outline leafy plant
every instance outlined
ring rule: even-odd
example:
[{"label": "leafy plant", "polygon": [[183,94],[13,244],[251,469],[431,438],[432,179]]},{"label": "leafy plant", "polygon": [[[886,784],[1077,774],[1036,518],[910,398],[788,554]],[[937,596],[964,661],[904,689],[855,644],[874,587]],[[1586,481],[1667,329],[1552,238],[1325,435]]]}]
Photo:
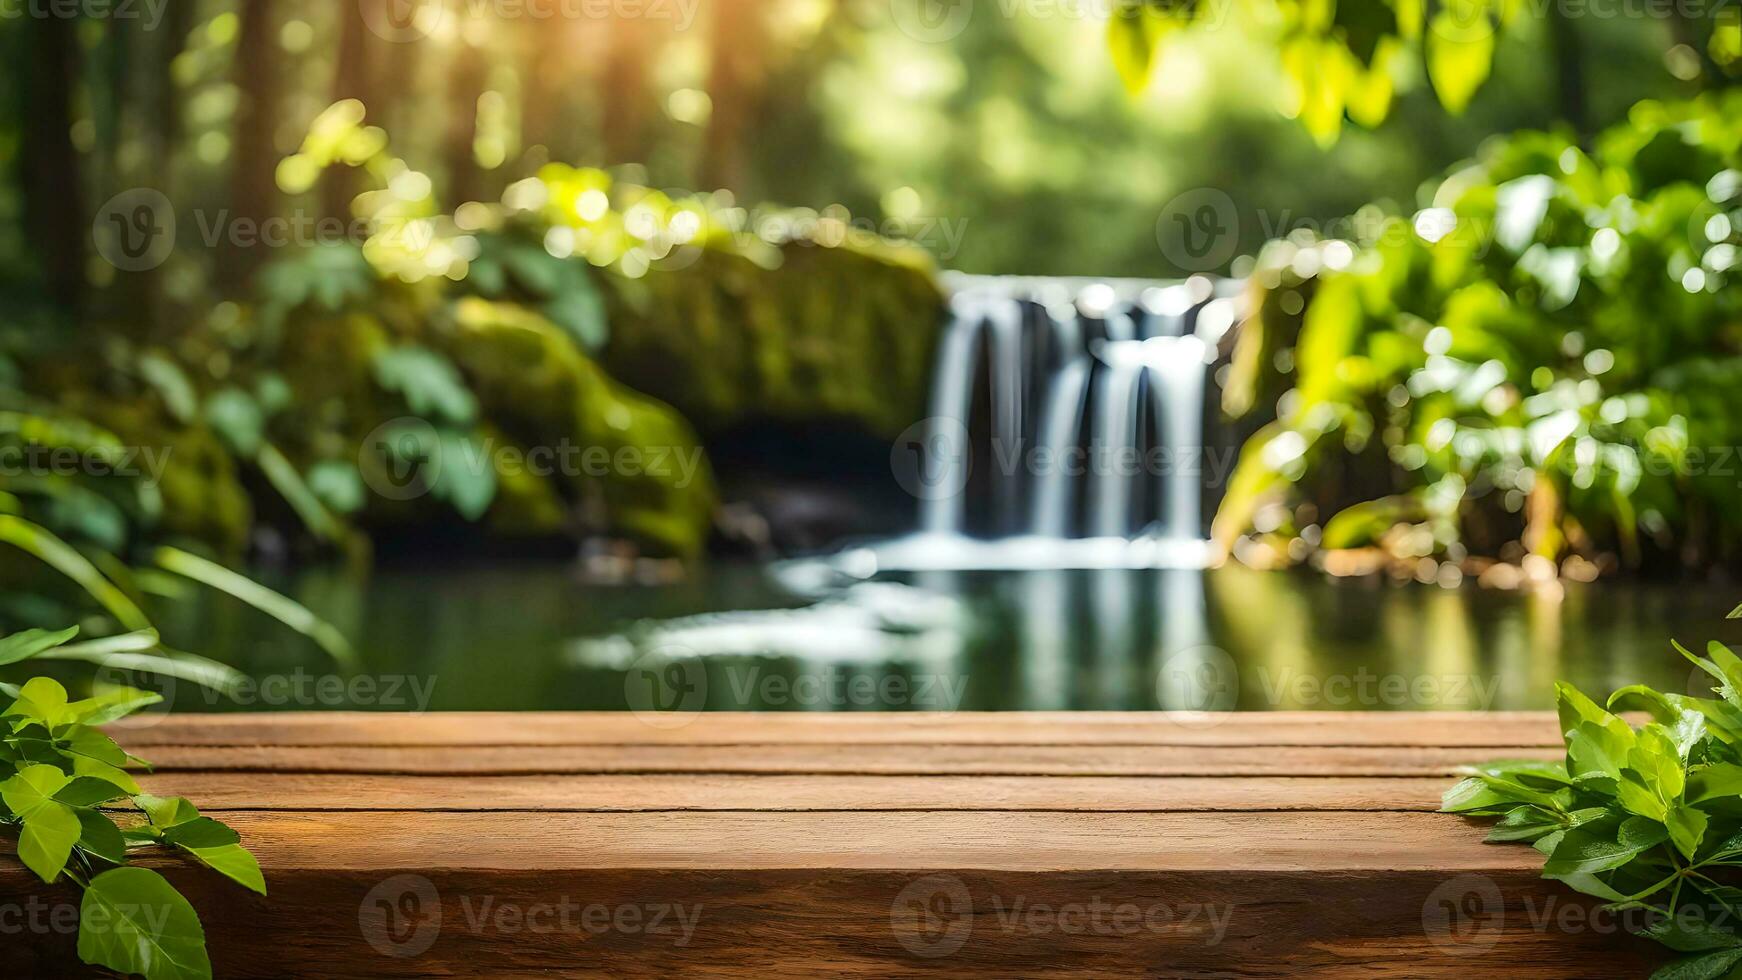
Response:
[{"label": "leafy plant", "polygon": [[[1742,658],[1715,641],[1708,646],[1709,660],[1676,648],[1716,681],[1717,700],[1663,693],[1638,684],[1620,689],[1602,707],[1569,684],[1557,684],[1557,708],[1566,746],[1565,763],[1513,760],[1492,762],[1465,770],[1465,778],[1444,794],[1442,811],[1497,819],[1488,841],[1529,843],[1545,856],[1544,877],[1605,901],[1611,911],[1639,910],[1647,922],[1638,932],[1688,956],[1654,973],[1659,980],[1692,980],[1742,976],[1742,873],[1742,756]],[[1615,713],[1645,711],[1653,720],[1636,728]]]},{"label": "leafy plant", "polygon": [[[1515,30],[1532,12],[1517,0],[1367,0],[1338,3],[1325,0],[1253,0],[1237,10],[1259,23],[1279,25],[1279,60],[1292,88],[1292,113],[1321,144],[1335,141],[1345,117],[1364,127],[1376,127],[1387,117],[1398,83],[1424,73],[1441,105],[1454,114],[1462,113],[1493,70],[1498,37]],[[1141,91],[1148,83],[1161,48],[1172,33],[1195,26],[1217,30],[1235,5],[1207,0],[1120,0],[1108,22],[1108,43],[1114,64],[1129,91]],[[1719,72],[1733,72],[1742,52],[1737,46],[1734,10],[1708,17],[1698,12],[1676,12],[1685,37],[1705,36],[1706,52]],[[1573,32],[1566,12],[1550,11],[1540,16],[1564,20],[1556,28]]]},{"label": "leafy plant", "polygon": [[[68,879],[82,890],[78,952],[85,962],[149,980],[182,980],[212,977],[203,930],[194,908],[157,871],[128,865],[130,850],[160,845],[182,853],[255,893],[267,894],[260,866],[232,828],[200,812],[184,798],[145,794],[126,767],[145,765],[96,728],[162,700],[158,694],[120,687],[83,700],[69,701],[66,690],[52,678],[35,677],[13,691],[13,702],[0,716],[0,822],[17,832],[16,857],[46,884]],[[33,630],[0,637],[0,665],[19,662],[65,650],[78,629],[54,632]]]},{"label": "leafy plant", "polygon": [[1425,208],[1408,218],[1369,209],[1346,241],[1303,238],[1272,243],[1253,278],[1258,316],[1242,328],[1224,402],[1237,415],[1276,407],[1277,417],[1248,440],[1216,521],[1216,537],[1228,546],[1251,530],[1295,532],[1319,523],[1326,548],[1378,545],[1400,558],[1503,554],[1508,544],[1555,562],[1572,553],[1637,565],[1653,558],[1699,564],[1742,548],[1730,447],[1742,444],[1742,385],[1742,296],[1732,282],[1742,255],[1742,98],[1733,92],[1679,104],[1643,103],[1588,151],[1563,134],[1521,133],[1498,142],[1423,195]]}]

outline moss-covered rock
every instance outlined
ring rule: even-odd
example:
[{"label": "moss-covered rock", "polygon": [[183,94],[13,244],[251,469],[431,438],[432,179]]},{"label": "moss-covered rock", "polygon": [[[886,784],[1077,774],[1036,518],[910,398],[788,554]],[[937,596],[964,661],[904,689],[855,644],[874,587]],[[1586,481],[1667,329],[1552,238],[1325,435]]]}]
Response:
[{"label": "moss-covered rock", "polygon": [[[672,408],[615,382],[562,331],[541,316],[518,306],[468,298],[456,303],[452,322],[429,339],[455,362],[478,397],[482,416],[514,441],[504,484],[525,484],[527,477],[546,474],[579,506],[583,520],[599,531],[632,538],[654,552],[688,557],[702,551],[716,502],[712,477],[694,430]],[[523,492],[519,502],[551,516],[547,500],[542,507]]]},{"label": "moss-covered rock", "polygon": [[609,277],[610,337],[602,359],[614,377],[673,405],[707,434],[757,420],[805,423],[820,419],[846,420],[881,438],[892,437],[925,413],[932,359],[946,303],[928,256],[916,247],[896,245],[827,247],[799,240],[780,248],[777,267],[764,267],[746,255],[723,249],[703,249],[688,269],[652,272],[641,278]]},{"label": "moss-covered rock", "polygon": [[151,460],[142,455],[137,462],[142,470],[162,466],[154,485],[159,501],[152,533],[192,537],[211,546],[227,558],[242,555],[254,520],[254,510],[234,459],[213,431],[201,424],[175,423],[149,396],[130,399],[94,398],[87,401],[77,392],[64,400],[67,408],[114,433],[127,446],[156,455]]}]

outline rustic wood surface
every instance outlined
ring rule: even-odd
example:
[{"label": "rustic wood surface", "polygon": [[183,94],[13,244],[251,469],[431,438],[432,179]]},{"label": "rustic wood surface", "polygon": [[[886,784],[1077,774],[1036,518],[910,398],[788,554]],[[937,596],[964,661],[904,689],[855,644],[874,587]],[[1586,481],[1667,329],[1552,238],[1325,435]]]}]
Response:
[{"label": "rustic wood surface", "polygon": [[[110,729],[129,750],[156,763],[147,791],[183,795],[237,828],[260,859],[271,895],[262,899],[170,858],[148,858],[188,894],[204,920],[218,977],[602,976],[1633,977],[1649,973],[1653,952],[1580,897],[1538,877],[1540,857],[1526,847],[1482,844],[1483,827],[1433,811],[1454,765],[1493,758],[1557,758],[1559,741],[1551,714],[1307,714],[708,714],[656,727],[629,713],[184,715],[135,719]],[[79,975],[70,933],[30,929],[0,937],[0,976]],[[7,910],[77,901],[74,892],[35,884],[20,868],[0,867],[0,930]]]}]

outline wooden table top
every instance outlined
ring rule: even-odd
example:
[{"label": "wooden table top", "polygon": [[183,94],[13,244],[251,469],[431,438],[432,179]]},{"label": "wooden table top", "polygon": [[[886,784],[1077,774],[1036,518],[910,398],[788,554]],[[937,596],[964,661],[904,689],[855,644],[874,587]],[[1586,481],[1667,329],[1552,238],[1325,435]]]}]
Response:
[{"label": "wooden table top", "polygon": [[[1622,935],[1573,892],[1539,878],[1540,856],[1526,846],[1483,844],[1484,827],[1434,811],[1456,765],[1496,758],[1559,758],[1560,741],[1550,713],[1293,713],[1234,714],[1112,713],[881,714],[323,713],[150,716],[110,727],[118,742],[158,767],[142,780],[148,792],[181,795],[235,827],[260,860],[271,895],[261,899],[171,859],[149,859],[188,894],[205,922],[218,976],[735,975],[1418,976],[1643,977],[1651,947]],[[0,941],[0,966],[39,972],[72,962],[70,936]],[[54,893],[11,866],[0,868],[0,904]]]}]

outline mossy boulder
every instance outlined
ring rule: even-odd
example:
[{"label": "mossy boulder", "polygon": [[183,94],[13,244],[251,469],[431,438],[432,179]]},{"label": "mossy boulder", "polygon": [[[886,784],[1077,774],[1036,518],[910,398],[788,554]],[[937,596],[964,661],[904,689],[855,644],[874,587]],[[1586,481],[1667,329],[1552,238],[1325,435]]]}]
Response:
[{"label": "mossy boulder", "polygon": [[746,254],[724,249],[701,249],[692,267],[673,271],[656,271],[636,279],[607,275],[610,337],[601,359],[613,376],[670,404],[709,435],[749,422],[808,423],[817,420],[846,421],[881,439],[892,437],[925,414],[931,366],[946,303],[930,258],[918,247],[893,244],[824,246],[796,240],[773,252],[779,260],[760,264]]},{"label": "mossy boulder", "polygon": [[160,466],[154,486],[159,502],[151,532],[157,535],[185,536],[206,543],[228,558],[243,554],[254,519],[253,507],[236,462],[216,434],[204,425],[175,422],[150,395],[121,400],[110,397],[86,397],[80,391],[62,399],[64,407],[114,433],[124,445],[141,450],[137,465],[146,471]]},{"label": "mossy boulder", "polygon": [[[548,475],[566,497],[579,504],[582,521],[600,532],[632,538],[653,553],[689,557],[703,550],[716,502],[712,475],[695,432],[677,411],[614,380],[561,330],[540,315],[515,305],[468,298],[455,304],[452,319],[429,339],[457,365],[480,402],[481,415],[513,441],[505,486],[524,481],[528,475]],[[549,515],[548,501],[535,501],[523,493],[518,496],[529,509]]]}]

